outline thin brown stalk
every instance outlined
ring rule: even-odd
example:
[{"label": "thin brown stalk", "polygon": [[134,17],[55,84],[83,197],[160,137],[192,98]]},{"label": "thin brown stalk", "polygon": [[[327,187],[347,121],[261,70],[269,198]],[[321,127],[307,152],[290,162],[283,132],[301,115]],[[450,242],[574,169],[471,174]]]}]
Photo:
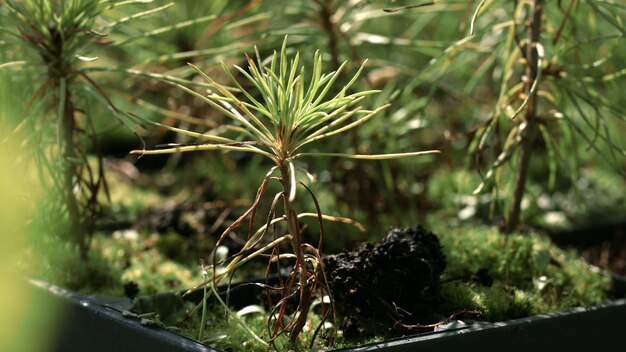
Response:
[{"label": "thin brown stalk", "polygon": [[570,17],[571,12],[576,1],[577,0],[571,0],[567,8],[564,12],[564,17],[553,39],[553,45],[556,45],[560,38],[563,30],[567,21]]},{"label": "thin brown stalk", "polygon": [[79,155],[78,147],[75,142],[75,133],[76,123],[74,113],[74,107],[72,101],[71,93],[65,85],[61,84],[58,90],[65,90],[64,94],[62,123],[64,176],[63,197],[67,208],[70,225],[70,233],[74,238],[79,247],[80,257],[85,261],[88,255],[87,246],[83,237],[85,236],[78,201],[74,192],[75,178],[80,176],[77,165],[75,161]]},{"label": "thin brown stalk", "polygon": [[332,0],[313,0],[318,6],[318,12],[322,26],[327,35],[328,39],[328,48],[331,55],[332,64],[335,69],[340,66],[340,62],[338,50],[338,45],[337,30],[335,25],[332,21],[332,17],[334,13],[334,10],[332,6]]},{"label": "thin brown stalk", "polygon": [[[248,210],[237,219],[226,229],[224,231],[216,243],[215,248],[217,248],[230,232],[231,232],[245,220],[251,213],[255,211],[269,182],[271,178],[272,169],[266,176],[263,181],[258,190],[256,195],[255,200]],[[217,284],[217,278],[216,271],[217,265],[215,251],[214,251],[212,260],[213,276],[212,274],[213,285],[216,286]]]},{"label": "thin brown stalk", "polygon": [[[298,336],[302,330],[306,322],[307,314],[310,303],[311,293],[307,288],[307,268],[302,246],[300,226],[297,214],[294,209],[290,197],[283,197],[285,215],[289,233],[292,235],[292,249],[296,257],[296,262],[294,265],[298,280],[299,304],[297,309],[300,313],[291,328],[290,335],[291,341],[295,343]],[[282,162],[279,166],[284,195],[292,192],[291,187],[296,185],[290,182],[291,177],[289,168],[286,162]]]},{"label": "thin brown stalk", "polygon": [[[521,205],[525,189],[529,168],[530,161],[537,128],[537,118],[536,113],[537,95],[533,94],[529,99],[525,112],[525,119],[526,127],[522,134],[520,163],[515,182],[511,208],[504,228],[505,232],[511,232],[516,230],[519,224],[521,216]],[[541,32],[541,23],[543,8],[543,0],[533,0],[531,4],[531,15],[528,34],[528,42],[526,46],[527,57],[529,58],[527,65],[526,72],[529,82],[534,82],[537,78],[538,70],[542,69],[538,66],[539,58],[537,46]],[[526,94],[531,94],[530,83]]]}]

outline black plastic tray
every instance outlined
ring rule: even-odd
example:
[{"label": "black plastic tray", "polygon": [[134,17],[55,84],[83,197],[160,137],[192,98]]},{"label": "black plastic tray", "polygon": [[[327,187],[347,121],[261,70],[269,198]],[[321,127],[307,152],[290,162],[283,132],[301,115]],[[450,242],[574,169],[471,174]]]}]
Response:
[{"label": "black plastic tray", "polygon": [[[496,323],[478,323],[447,330],[427,333],[351,348],[335,350],[344,352],[353,351],[386,351],[390,352],[409,351],[560,351],[626,351],[626,298],[596,306],[580,308],[567,311]],[[157,327],[143,326],[138,320],[122,316],[122,311],[132,308],[132,301],[124,298],[107,299],[81,296],[45,283],[36,282],[34,290],[63,307],[65,314],[59,323],[60,329],[55,345],[51,347],[50,351],[108,351],[166,352],[175,351],[218,351],[188,338]],[[250,285],[233,292],[238,304],[244,304],[245,297],[253,299],[260,288]]]}]

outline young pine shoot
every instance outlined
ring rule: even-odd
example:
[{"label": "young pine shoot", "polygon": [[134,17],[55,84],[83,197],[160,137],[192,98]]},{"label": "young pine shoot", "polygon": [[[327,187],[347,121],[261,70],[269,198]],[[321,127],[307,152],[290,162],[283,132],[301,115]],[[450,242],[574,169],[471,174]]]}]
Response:
[{"label": "young pine shoot", "polygon": [[[322,74],[322,57],[319,51],[315,53],[312,73],[307,83],[298,52],[291,60],[287,54],[287,37],[279,54],[274,52],[268,66],[264,66],[257,52],[258,63],[247,56],[248,70],[234,66],[255,88],[258,94],[249,93],[223,63],[223,69],[234,85],[235,89],[221,85],[193,66],[212,88],[205,95],[176,83],[170,83],[199,98],[231,119],[233,124],[225,126],[226,130],[238,132],[245,140],[237,140],[211,133],[199,133],[158,124],[162,127],[198,139],[196,144],[168,144],[163,149],[147,150],[133,150],[132,154],[160,154],[209,150],[235,151],[259,154],[271,160],[274,165],[267,173],[258,189],[252,206],[228,228],[223,232],[216,246],[230,233],[248,218],[251,226],[246,243],[238,253],[219,263],[214,259],[209,267],[211,277],[189,291],[210,287],[209,294],[217,292],[217,284],[232,275],[236,269],[253,259],[262,256],[268,257],[268,267],[289,261],[291,269],[289,274],[274,291],[281,292],[282,297],[275,303],[270,302],[271,312],[268,322],[269,341],[265,342],[258,336],[253,336],[259,343],[271,345],[277,336],[287,333],[291,342],[295,343],[307,321],[307,315],[314,297],[330,302],[322,307],[322,323],[315,331],[315,335],[333,310],[332,301],[322,297],[331,295],[325,279],[321,255],[322,220],[355,223],[349,219],[322,214],[316,198],[305,184],[297,181],[296,171],[308,172],[297,167],[295,161],[302,158],[333,157],[376,160],[400,158],[437,153],[437,150],[371,155],[336,153],[306,152],[305,147],[309,144],[341,133],[362,125],[388,106],[367,110],[358,105],[367,96],[379,92],[374,90],[348,93],[349,89],[357,80],[364,66],[334,95],[329,94],[345,66],[345,62],[335,71]],[[281,191],[274,196],[265,225],[254,231],[252,227],[258,205],[271,180],[280,181]],[[320,242],[317,247],[303,242],[300,220],[304,217],[317,217],[320,228]],[[307,192],[316,209],[316,213],[298,213],[293,205],[299,189]],[[287,233],[272,237],[267,234],[280,223],[286,224]],[[290,243],[291,253],[280,253],[283,243]],[[295,311],[289,315],[289,306],[295,306]]]}]

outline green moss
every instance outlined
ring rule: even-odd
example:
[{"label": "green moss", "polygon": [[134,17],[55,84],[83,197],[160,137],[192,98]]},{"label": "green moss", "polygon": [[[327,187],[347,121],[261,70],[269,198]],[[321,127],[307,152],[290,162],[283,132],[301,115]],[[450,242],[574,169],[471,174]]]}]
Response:
[{"label": "green moss", "polygon": [[601,303],[607,298],[606,294],[610,287],[611,282],[608,274],[590,266],[571,251],[565,251],[555,246],[544,236],[536,234],[515,234],[503,235],[495,228],[473,224],[463,226],[453,227],[442,225],[434,226],[435,233],[439,234],[448,262],[448,267],[444,279],[449,283],[442,285],[441,310],[447,313],[465,310],[478,310],[482,312],[482,320],[497,321],[550,312],[576,307]]},{"label": "green moss", "polygon": [[199,270],[194,270],[173,260],[169,259],[152,245],[157,241],[154,237],[141,235],[132,231],[127,234],[119,233],[114,237],[100,236],[94,237],[93,251],[101,254],[106,260],[109,266],[116,268],[119,273],[121,282],[135,282],[138,286],[140,294],[144,295],[167,291],[180,290],[193,286],[202,280]]},{"label": "green moss", "polygon": [[[573,253],[556,248],[546,237],[536,234],[517,234],[503,235],[496,228],[473,224],[454,226],[440,224],[431,226],[439,236],[448,262],[437,310],[444,315],[462,311],[479,311],[482,315],[470,317],[477,320],[500,321],[598,303],[606,300],[606,292],[610,286],[610,279],[607,274],[591,267]],[[185,288],[202,281],[198,271],[171,260],[159,252],[156,237],[132,234],[113,237],[98,236],[94,240],[94,253],[105,262],[110,273],[117,272],[124,281],[135,281],[139,285],[142,295]],[[215,308],[208,321],[208,327],[202,339],[217,348],[248,351],[265,350],[231,318],[226,320],[222,309]],[[267,337],[266,326],[267,312],[248,313],[243,318],[253,331],[263,338]],[[289,346],[289,340],[284,336],[275,341],[280,349],[292,348],[296,350],[305,350],[312,334],[303,334],[299,346]],[[193,338],[197,338],[199,318],[194,316],[183,323],[183,332]],[[382,340],[382,337],[363,341],[347,341],[343,339],[340,330],[337,335],[337,346],[351,346]],[[319,316],[311,313],[308,327],[310,332],[319,322]],[[319,336],[315,343],[324,344],[324,336]]]},{"label": "green moss", "polygon": [[476,314],[471,317],[478,320],[495,321],[499,321],[527,316],[531,314],[533,303],[531,299],[524,291],[518,290],[509,290],[505,287],[499,286],[493,286],[487,287],[475,284],[459,283],[451,283],[443,286],[441,292],[441,310],[447,312],[470,312]]},{"label": "green moss", "polygon": [[[232,318],[227,318],[222,308],[214,305],[209,311],[205,333],[199,340],[212,347],[228,351],[253,351],[264,352],[268,349],[256,341]],[[314,329],[321,323],[321,317],[313,310],[308,317],[308,321],[298,342],[295,346],[291,344],[287,335],[280,335],[275,341],[276,351],[308,351]],[[267,312],[259,306],[250,306],[239,310],[238,315],[247,310],[252,313],[243,314],[242,318],[246,325],[262,339],[267,340]],[[334,336],[335,342],[334,348],[352,347],[359,345],[383,340],[383,337],[376,337],[356,341],[344,339],[340,331]],[[180,333],[196,340],[200,319],[199,315],[186,320],[181,326]],[[327,348],[332,330],[332,322],[326,322],[325,326],[329,329],[321,330],[315,341],[314,348]]]},{"label": "green moss", "polygon": [[[117,216],[123,216],[136,217],[140,212],[149,207],[161,204],[165,201],[166,197],[158,193],[156,187],[147,189],[140,187],[133,183],[132,179],[114,167],[106,175],[108,190],[109,188],[108,198],[103,194],[100,195],[99,203],[110,206],[110,211]],[[116,167],[120,169],[127,166],[122,162]]]},{"label": "green moss", "polygon": [[[119,295],[123,294],[122,286],[120,281],[121,271],[118,267],[110,264],[109,260],[98,251],[89,252],[89,260],[85,261],[81,260],[77,246],[67,242],[63,242],[49,236],[42,236],[41,246],[45,247],[45,251],[39,250],[37,255],[32,258],[32,268],[34,276],[65,288],[85,294],[112,295]],[[26,257],[33,257],[32,253],[25,253]]]},{"label": "green moss", "polygon": [[174,258],[178,259],[185,256],[187,251],[185,247],[185,240],[182,236],[174,232],[170,232],[165,234],[158,236],[155,245],[159,252],[168,258]]},{"label": "green moss", "polygon": [[173,261],[167,259],[154,249],[150,249],[139,256],[134,256],[130,259],[129,266],[122,272],[122,280],[125,282],[133,282],[137,283],[141,292],[147,294],[174,290],[178,290],[191,287],[201,280],[199,277],[194,277],[194,273],[188,268]]}]

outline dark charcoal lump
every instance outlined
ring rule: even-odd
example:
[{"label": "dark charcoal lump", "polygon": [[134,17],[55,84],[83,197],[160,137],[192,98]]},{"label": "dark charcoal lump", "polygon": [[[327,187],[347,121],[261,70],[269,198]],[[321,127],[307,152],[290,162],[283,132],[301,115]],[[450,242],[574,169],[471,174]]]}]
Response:
[{"label": "dark charcoal lump", "polygon": [[405,332],[396,323],[412,324],[429,322],[432,318],[432,303],[439,287],[439,279],[447,264],[437,236],[418,225],[415,229],[392,229],[378,244],[365,243],[354,251],[324,257],[325,272],[338,309],[343,316],[342,328],[346,337],[351,337],[378,334],[387,334],[398,335]]}]

